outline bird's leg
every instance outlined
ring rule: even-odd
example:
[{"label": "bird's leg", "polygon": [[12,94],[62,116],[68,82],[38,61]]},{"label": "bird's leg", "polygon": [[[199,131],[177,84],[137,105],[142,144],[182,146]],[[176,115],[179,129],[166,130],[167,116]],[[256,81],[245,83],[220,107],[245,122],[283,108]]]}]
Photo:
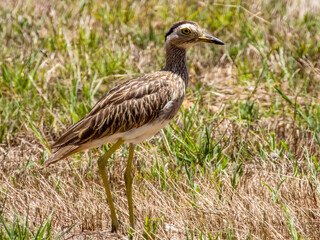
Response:
[{"label": "bird's leg", "polygon": [[113,204],[111,192],[109,183],[105,168],[106,168],[107,161],[116,150],[122,145],[124,141],[121,139],[119,139],[107,152],[98,159],[98,165],[100,174],[103,180],[105,190],[107,195],[107,199],[111,213],[112,223],[112,227],[111,231],[114,232],[118,230],[119,226],[118,221],[116,216],[114,204]]},{"label": "bird's leg", "polygon": [[133,159],[134,149],[135,146],[131,143],[129,147],[129,153],[127,165],[124,175],[125,183],[126,187],[127,201],[128,201],[129,215],[130,225],[131,229],[134,229],[134,218],[133,211],[132,192],[132,188],[133,178],[131,174],[132,164]]}]

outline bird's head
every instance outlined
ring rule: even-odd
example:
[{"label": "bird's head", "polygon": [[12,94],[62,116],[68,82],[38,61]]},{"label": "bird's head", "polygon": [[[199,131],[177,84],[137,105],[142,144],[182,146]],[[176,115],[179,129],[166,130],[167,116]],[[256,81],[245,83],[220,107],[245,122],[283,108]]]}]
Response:
[{"label": "bird's head", "polygon": [[177,47],[186,49],[202,42],[212,43],[220,45],[224,45],[224,42],[223,42],[217,38],[205,32],[205,30],[201,28],[198,24],[198,23],[191,21],[181,21],[173,24],[165,36],[166,45],[167,44],[173,45]]}]

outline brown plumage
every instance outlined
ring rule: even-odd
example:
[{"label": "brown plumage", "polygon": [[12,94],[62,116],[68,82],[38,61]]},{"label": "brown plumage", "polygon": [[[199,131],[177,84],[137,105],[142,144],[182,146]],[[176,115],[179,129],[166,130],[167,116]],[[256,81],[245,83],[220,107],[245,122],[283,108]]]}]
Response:
[{"label": "brown plumage", "polygon": [[[184,95],[184,87],[183,83],[178,75],[170,72],[156,72],[124,82],[110,91],[97,102],[88,115],[72,126],[51,146],[56,150],[52,156],[42,166],[46,166],[84,149],[93,147],[95,140],[110,136],[117,133],[123,133],[135,128],[138,128],[149,123],[160,117],[164,120],[172,118],[178,108],[173,109],[167,112],[163,112],[164,106],[174,98],[173,94],[177,95],[181,102]],[[179,84],[182,86],[174,93],[173,90]],[[173,81],[166,81],[170,79]]]},{"label": "brown plumage", "polygon": [[174,23],[165,36],[166,48],[166,66],[160,71],[148,74],[125,82],[112,89],[99,100],[88,114],[77,123],[71,126],[52,146],[55,153],[44,162],[43,167],[58,161],[82,150],[100,146],[104,143],[115,143],[106,154],[99,158],[98,162],[99,166],[99,170],[103,180],[111,212],[112,224],[112,231],[116,231],[118,227],[118,223],[113,204],[109,184],[105,170],[106,162],[111,155],[122,143],[130,143],[128,162],[125,177],[129,209],[130,227],[134,228],[133,212],[131,188],[132,181],[131,170],[134,146],[142,141],[151,137],[161,129],[172,119],[179,109],[182,103],[188,83],[188,71],[186,61],[186,49],[199,43],[206,42],[223,45],[222,41],[206,33],[196,22],[188,21]]}]

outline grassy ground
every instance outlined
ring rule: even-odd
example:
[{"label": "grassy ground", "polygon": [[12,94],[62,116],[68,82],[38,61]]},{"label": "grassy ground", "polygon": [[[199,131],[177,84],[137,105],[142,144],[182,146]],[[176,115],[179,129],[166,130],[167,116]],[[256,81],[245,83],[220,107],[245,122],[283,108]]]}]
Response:
[{"label": "grassy ground", "polygon": [[135,157],[134,199],[136,222],[136,239],[320,239],[320,234],[320,156],[319,152],[320,142],[320,2],[315,0],[219,1],[92,1],[0,0],[0,7],[0,202],[0,239],[126,239],[129,224],[123,176],[127,154],[127,147],[118,150],[109,164],[114,200],[122,226],[118,234],[111,234],[109,210],[96,163],[97,157],[106,151],[107,147],[76,154],[44,170],[38,168],[50,153],[50,144],[71,124],[82,118],[106,91],[120,82],[135,76],[158,70],[164,66],[164,34],[174,21],[187,19],[196,21],[214,35],[228,44],[224,47],[202,45],[188,51],[188,61],[191,80],[183,108],[169,125],[152,139],[138,146]]}]

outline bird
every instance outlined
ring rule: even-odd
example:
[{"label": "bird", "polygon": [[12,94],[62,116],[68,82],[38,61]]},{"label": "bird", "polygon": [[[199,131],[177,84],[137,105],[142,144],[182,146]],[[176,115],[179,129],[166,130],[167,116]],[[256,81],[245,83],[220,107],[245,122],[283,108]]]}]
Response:
[{"label": "bird", "polygon": [[158,71],[143,75],[139,77],[128,80],[120,84],[109,91],[99,100],[96,103],[88,114],[82,119],[67,129],[52,145],[53,153],[41,166],[46,167],[75,153],[84,150],[99,147],[104,144],[113,144],[106,153],[99,157],[98,162],[99,172],[103,181],[104,186],[111,215],[111,231],[115,232],[120,228],[112,198],[106,167],[108,160],[119,147],[124,144],[129,144],[128,158],[124,175],[129,215],[130,228],[134,230],[134,218],[132,196],[132,189],[133,177],[131,173],[135,146],[145,140],[149,139],[166,126],[179,110],[184,98],[188,84],[188,72],[186,54],[187,49],[201,43],[211,43],[220,45],[224,45],[223,41],[207,33],[197,22],[185,20],[174,23],[165,35],[165,44],[166,60],[165,67]]}]

